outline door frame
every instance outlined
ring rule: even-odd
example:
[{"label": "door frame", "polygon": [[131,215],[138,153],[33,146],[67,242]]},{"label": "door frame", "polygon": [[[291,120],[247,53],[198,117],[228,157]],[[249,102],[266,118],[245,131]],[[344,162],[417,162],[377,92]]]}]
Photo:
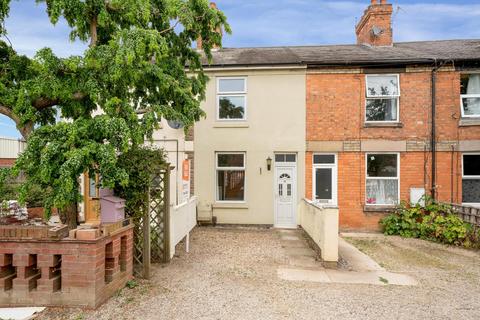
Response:
[{"label": "door frame", "polygon": [[[315,202],[317,201],[316,196],[316,169],[332,169],[332,203],[324,203],[318,202],[321,204],[329,206],[338,206],[338,155],[335,153],[325,153],[317,152],[313,153],[311,161],[312,161],[312,201]],[[314,155],[334,155],[334,164],[314,164]]]},{"label": "door frame", "polygon": [[[295,162],[280,162],[274,161],[273,172],[274,170],[273,181],[273,194],[274,216],[274,228],[295,229],[298,227],[297,203],[298,195],[298,160],[298,154],[293,152],[275,152],[274,156],[275,155],[280,154],[295,154]],[[294,219],[294,224],[290,225],[282,225],[278,224],[277,220],[278,216],[277,207],[277,191],[278,179],[277,168],[293,168],[292,187],[292,204]]]}]

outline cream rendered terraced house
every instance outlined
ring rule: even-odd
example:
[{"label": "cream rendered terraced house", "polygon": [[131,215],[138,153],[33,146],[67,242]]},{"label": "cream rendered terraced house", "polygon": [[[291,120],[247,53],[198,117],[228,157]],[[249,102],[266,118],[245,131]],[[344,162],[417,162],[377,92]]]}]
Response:
[{"label": "cream rendered terraced house", "polygon": [[305,113],[306,73],[304,67],[289,66],[285,67],[250,68],[224,67],[218,69],[206,67],[206,72],[210,78],[202,108],[207,114],[206,118],[195,124],[195,154],[194,163],[195,193],[198,197],[198,219],[208,221],[216,217],[218,224],[248,224],[271,225],[278,227],[297,228],[298,220],[297,205],[304,198],[305,156]]}]

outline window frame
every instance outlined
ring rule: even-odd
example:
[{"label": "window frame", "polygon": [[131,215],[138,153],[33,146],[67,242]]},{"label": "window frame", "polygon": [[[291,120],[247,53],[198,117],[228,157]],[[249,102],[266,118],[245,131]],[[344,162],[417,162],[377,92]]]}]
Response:
[{"label": "window frame", "polygon": [[[248,89],[247,76],[233,76],[231,77],[217,77],[216,80],[216,121],[234,122],[238,122],[247,121],[247,107],[248,103],[247,99]],[[220,118],[220,97],[244,97],[244,113],[243,118],[239,119],[224,119]],[[229,91],[231,92],[226,91],[224,92],[220,91],[220,80],[244,80],[244,91]]]},{"label": "window frame", "polygon": [[[338,155],[335,153],[317,153],[312,153],[312,201],[321,205],[336,206],[338,205]],[[327,203],[318,201],[316,198],[316,169],[332,169],[332,199]],[[327,163],[319,164],[314,163],[314,157],[317,155],[325,155],[334,156],[334,163]]]},{"label": "window frame", "polygon": [[[480,152],[467,152],[461,154],[461,164],[462,182],[463,185],[463,179],[468,180],[476,180],[480,179],[480,175],[474,175],[476,176],[468,175],[466,176],[464,173],[464,168],[465,170],[464,163],[464,156],[467,155],[475,155],[480,156]],[[462,205],[479,207],[480,206],[480,202],[463,202],[463,186],[462,189]]]},{"label": "window frame", "polygon": [[[475,119],[480,118],[480,114],[476,115],[465,115],[464,105],[463,103],[463,99],[468,98],[479,98],[480,100],[480,94],[460,94],[460,98],[461,116],[463,118],[473,118]],[[480,73],[480,72],[466,72],[460,74],[460,77],[464,75],[479,75]],[[462,156],[462,166],[463,164],[463,154]],[[461,86],[461,81],[460,84]]]},{"label": "window frame", "polygon": [[[400,168],[401,170],[400,157],[400,152],[366,152],[365,155],[365,190],[364,188],[365,193],[364,197],[365,205],[373,207],[377,206],[384,207],[393,207],[401,203],[400,197],[401,191],[401,175]],[[398,187],[397,188],[397,204],[381,204],[377,203],[373,204],[367,202],[367,181],[370,180],[397,180]],[[397,177],[368,177],[368,157],[372,155],[392,155],[392,154],[396,155],[397,159]]]},{"label": "window frame", "polygon": [[[242,204],[246,203],[246,199],[247,195],[246,191],[247,187],[246,166],[246,152],[236,152],[223,151],[219,152],[215,152],[215,160],[214,158],[215,164],[214,166],[215,170],[215,203],[228,203],[232,204],[237,203]],[[244,195],[243,200],[219,200],[218,185],[218,171],[244,171]],[[240,154],[243,155],[243,167],[220,167],[218,164],[218,156],[224,154],[230,155],[232,154],[236,155]]]},{"label": "window frame", "polygon": [[[400,74],[365,74],[365,98],[364,115],[364,119],[365,123],[400,123],[400,101],[401,93],[400,78]],[[393,99],[391,98],[396,98],[397,109],[396,120],[383,120],[379,121],[373,120],[367,120],[367,110],[368,100],[374,100],[389,99],[387,98]],[[381,96],[373,97],[369,97],[368,90],[368,77],[383,77],[394,76],[397,78],[397,82],[398,86],[397,88],[398,94],[396,95]]]}]

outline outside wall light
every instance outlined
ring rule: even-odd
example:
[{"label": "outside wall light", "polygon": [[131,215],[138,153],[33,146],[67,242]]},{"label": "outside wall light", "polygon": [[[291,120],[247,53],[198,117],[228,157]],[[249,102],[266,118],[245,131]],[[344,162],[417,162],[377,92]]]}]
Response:
[{"label": "outside wall light", "polygon": [[269,156],[266,160],[267,164],[267,170],[269,171],[271,170],[272,160]]}]

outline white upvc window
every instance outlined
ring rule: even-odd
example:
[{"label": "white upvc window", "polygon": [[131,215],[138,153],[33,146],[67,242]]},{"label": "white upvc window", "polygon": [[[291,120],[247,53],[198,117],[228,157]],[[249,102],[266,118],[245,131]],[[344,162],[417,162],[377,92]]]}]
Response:
[{"label": "white upvc window", "polygon": [[337,205],[337,154],[314,154],[312,166],[313,170],[312,175],[312,200],[320,204]]},{"label": "white upvc window", "polygon": [[480,206],[480,153],[467,153],[462,155],[462,203],[470,205]]},{"label": "white upvc window", "polygon": [[462,117],[469,118],[480,117],[480,73],[475,74],[461,74],[461,111]]},{"label": "white upvc window", "polygon": [[245,121],[247,117],[247,77],[222,77],[217,79],[217,120],[226,121]]},{"label": "white upvc window", "polygon": [[399,74],[392,75],[388,75],[366,75],[366,97],[365,120],[367,122],[399,122],[399,107],[400,87]]},{"label": "white upvc window", "polygon": [[216,155],[216,202],[245,202],[245,152],[218,152]]},{"label": "white upvc window", "polygon": [[399,153],[366,153],[366,205],[386,205],[391,206],[399,204],[400,192],[400,160]]}]

